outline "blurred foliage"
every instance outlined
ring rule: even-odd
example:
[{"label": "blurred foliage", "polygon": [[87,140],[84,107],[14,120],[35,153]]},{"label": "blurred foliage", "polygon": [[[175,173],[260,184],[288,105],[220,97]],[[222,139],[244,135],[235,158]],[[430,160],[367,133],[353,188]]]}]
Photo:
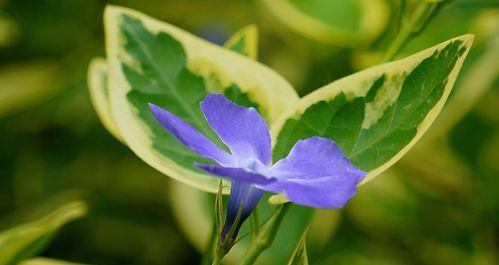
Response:
[{"label": "blurred foliage", "polygon": [[[86,217],[64,226],[40,255],[46,257],[23,262],[29,265],[66,264],[51,259],[90,264],[197,264],[201,257],[184,234],[196,233],[196,219],[191,219],[190,225],[179,225],[178,206],[168,199],[174,192],[167,188],[171,180],[148,167],[104,129],[91,105],[86,86],[86,70],[91,57],[103,54],[102,9],[108,3],[128,6],[174,24],[216,43],[223,43],[231,33],[250,23],[256,23],[262,33],[259,52],[261,60],[283,74],[298,90],[301,95],[361,68],[375,64],[393,37],[397,24],[399,0],[386,0],[388,20],[384,31],[363,46],[337,45],[333,47],[298,34],[282,34],[290,29],[268,22],[268,10],[263,10],[258,1],[242,0],[186,0],[180,1],[140,0],[76,0],[68,1],[46,0],[0,1],[0,216],[1,232],[49,211],[40,210],[39,204],[68,193],[76,193],[88,203],[89,212]],[[406,47],[401,56],[423,49],[449,38],[466,33],[476,33],[474,48],[457,83],[454,98],[461,100],[455,110],[441,116],[455,119],[437,132],[439,121],[428,133],[427,138],[412,151],[389,172],[360,188],[358,195],[344,210],[333,212],[312,225],[307,250],[310,264],[429,264],[498,264],[499,194],[499,85],[496,60],[483,60],[497,55],[497,26],[499,5],[496,0],[454,0],[447,3],[418,37]],[[469,97],[476,85],[481,86],[480,93]],[[279,242],[292,249],[296,242]],[[208,202],[205,211],[212,211]],[[320,244],[314,243],[320,234]],[[290,257],[292,253],[283,253],[284,257]],[[298,236],[304,231],[294,231]]]},{"label": "blurred foliage", "polygon": [[16,42],[20,32],[19,33],[19,28],[15,22],[5,13],[0,9],[0,47],[4,47],[13,45]]},{"label": "blurred foliage", "polygon": [[266,15],[270,25],[282,36],[289,38],[298,37],[295,35],[302,35],[305,39],[309,39],[329,46],[328,49],[335,47],[360,47],[364,46],[379,35],[386,25],[388,18],[388,6],[385,0],[354,0],[332,1],[310,0],[258,0],[261,10]]},{"label": "blurred foliage", "polygon": [[87,210],[86,205],[80,201],[73,201],[60,207],[51,213],[45,216],[37,218],[37,220],[11,228],[0,234],[0,264],[13,265],[30,257],[37,254],[43,250],[60,227],[66,223],[85,215]]},{"label": "blurred foliage", "polygon": [[53,259],[43,258],[36,258],[32,259],[26,260],[18,264],[23,265],[85,265],[80,263],[75,263],[57,260]]}]

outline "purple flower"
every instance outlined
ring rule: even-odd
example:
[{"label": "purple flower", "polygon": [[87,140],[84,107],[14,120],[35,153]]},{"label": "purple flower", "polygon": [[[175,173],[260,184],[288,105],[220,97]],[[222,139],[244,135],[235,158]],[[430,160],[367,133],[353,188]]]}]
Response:
[{"label": "purple flower", "polygon": [[[320,208],[342,208],[355,194],[357,185],[367,174],[353,165],[345,156],[337,145],[329,139],[318,137],[311,137],[297,142],[291,150],[287,157],[272,165],[271,139],[267,125],[264,120],[254,108],[247,108],[235,104],[222,95],[216,94],[209,94],[200,105],[205,117],[210,126],[218,135],[222,141],[229,149],[230,153],[223,150],[194,128],[173,114],[150,103],[150,108],[157,121],[180,141],[200,156],[213,160],[217,165],[195,164],[201,169],[213,175],[229,178],[232,183],[226,220],[222,233],[222,238],[227,235],[229,229],[235,225],[236,236],[241,225],[248,217],[265,191],[277,193],[283,193],[288,200],[297,204]],[[240,223],[234,224],[237,214],[241,211]],[[230,248],[235,238],[227,239]]]}]

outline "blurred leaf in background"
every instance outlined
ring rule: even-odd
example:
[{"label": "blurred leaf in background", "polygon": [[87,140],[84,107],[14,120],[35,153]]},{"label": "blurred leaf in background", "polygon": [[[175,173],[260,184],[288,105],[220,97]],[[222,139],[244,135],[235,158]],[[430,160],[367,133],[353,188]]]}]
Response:
[{"label": "blurred leaf in background", "polygon": [[0,47],[5,47],[10,46],[15,44],[18,39],[20,34],[20,30],[17,24],[13,21],[11,17],[2,10],[0,5]]},{"label": "blurred leaf in background", "polygon": [[58,260],[45,258],[36,258],[32,259],[29,259],[18,264],[23,265],[85,265],[80,263],[75,263]]},{"label": "blurred leaf in background", "polygon": [[9,265],[14,265],[35,255],[43,251],[54,235],[64,224],[84,216],[87,212],[87,205],[81,201],[74,201],[61,206],[49,214],[32,222],[16,226],[0,233],[0,264]]},{"label": "blurred leaf in background", "polygon": [[385,0],[354,0],[332,1],[310,0],[258,0],[262,10],[268,17],[269,21],[278,23],[270,23],[279,32],[284,35],[288,34],[287,30],[318,42],[329,45],[343,47],[364,46],[378,36],[383,30],[386,25],[388,18],[388,6]]},{"label": "blurred leaf in background", "polygon": [[62,72],[56,63],[48,61],[37,61],[33,62],[10,64],[0,69],[0,82],[2,85],[0,92],[0,117],[6,116],[32,106],[51,97],[59,92],[62,87],[57,83]]}]

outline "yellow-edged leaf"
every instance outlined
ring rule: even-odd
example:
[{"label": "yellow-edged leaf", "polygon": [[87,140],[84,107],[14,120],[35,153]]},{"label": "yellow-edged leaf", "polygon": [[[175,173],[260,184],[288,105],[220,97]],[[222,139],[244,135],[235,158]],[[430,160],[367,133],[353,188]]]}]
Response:
[{"label": "yellow-edged leaf", "polygon": [[99,118],[103,124],[106,129],[115,137],[122,142],[124,141],[119,130],[117,125],[111,113],[110,99],[109,92],[107,84],[108,75],[107,70],[107,61],[103,58],[94,58],[89,65],[87,82],[88,84],[90,95],[91,100],[94,107],[95,108]]},{"label": "yellow-edged leaf", "polygon": [[346,155],[359,168],[369,172],[363,184],[388,168],[398,160],[413,146],[429,127],[442,109],[449,95],[464,60],[470,48],[473,39],[473,35],[466,35],[450,40],[401,60],[380,65],[358,72],[327,85],[302,98],[296,107],[283,116],[271,129],[274,145],[274,159],[280,159],[287,153],[297,140],[317,135],[329,138],[335,141]]},{"label": "yellow-edged leaf", "polygon": [[[236,53],[207,42],[169,24],[161,22],[133,10],[111,6],[106,9],[105,16],[106,42],[108,61],[108,83],[111,99],[111,112],[126,143],[136,154],[151,166],[173,178],[200,189],[215,193],[218,188],[218,180],[197,170],[193,164],[196,158],[192,153],[167,134],[152,118],[147,108],[147,102],[153,102],[169,110],[179,110],[176,114],[182,117],[204,133],[210,135],[209,130],[198,108],[199,101],[209,92],[224,93],[228,91],[253,103],[271,125],[285,111],[296,103],[298,98],[292,87],[275,72],[261,64]],[[191,91],[179,89],[179,82],[190,82]],[[169,48],[170,53],[158,50]],[[152,55],[161,54],[164,58]],[[164,59],[169,56],[175,60]]]}]

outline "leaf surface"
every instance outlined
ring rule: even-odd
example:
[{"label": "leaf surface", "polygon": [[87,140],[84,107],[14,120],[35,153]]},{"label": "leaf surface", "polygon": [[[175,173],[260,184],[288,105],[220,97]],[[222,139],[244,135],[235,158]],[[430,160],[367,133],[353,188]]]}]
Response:
[{"label": "leaf surface", "polygon": [[457,75],[472,43],[472,35],[464,35],[418,53],[402,60],[373,67],[336,81],[302,98],[295,108],[283,116],[282,120],[274,125],[272,132],[274,140],[274,159],[278,160],[286,155],[297,140],[317,135],[334,140],[346,155],[358,167],[369,172],[366,181],[377,175],[394,163],[409,150],[428,128],[441,110],[451,90]]},{"label": "leaf surface", "polygon": [[22,261],[39,253],[44,248],[60,227],[69,222],[79,218],[86,214],[87,210],[87,205],[80,201],[76,201],[65,204],[51,213],[35,221],[29,223],[25,223],[0,233],[0,264],[5,265],[14,265]]},{"label": "leaf surface", "polygon": [[256,29],[249,27],[229,41],[232,51],[209,43],[166,23],[160,22],[137,12],[120,7],[108,7],[105,13],[110,101],[112,115],[127,145],[148,164],[171,177],[198,188],[213,192],[218,189],[218,179],[202,172],[194,166],[194,162],[207,163],[175,139],[161,127],[151,115],[147,103],[153,103],[172,112],[192,125],[221,147],[225,148],[209,127],[200,110],[199,103],[209,93],[222,93],[239,104],[256,107],[270,124],[299,99],[293,88],[281,77],[273,71],[259,63],[235,52],[241,52],[250,56],[256,56]]},{"label": "leaf surface", "polygon": [[89,66],[88,73],[88,85],[92,103],[97,113],[99,118],[103,124],[106,129],[116,138],[122,142],[124,141],[117,125],[112,115],[111,110],[110,99],[108,87],[107,83],[108,79],[107,66],[106,60],[103,58],[94,58],[91,62]]},{"label": "leaf surface", "polygon": [[352,0],[334,1],[312,0],[260,0],[261,7],[268,12],[269,16],[275,20],[278,24],[310,39],[323,43],[338,46],[352,46],[364,44],[379,35],[386,25],[388,18],[389,8],[385,1],[373,0]]},{"label": "leaf surface", "polygon": [[61,260],[52,259],[39,257],[40,258],[35,258],[24,261],[19,264],[21,265],[85,265],[85,264],[69,262]]}]

